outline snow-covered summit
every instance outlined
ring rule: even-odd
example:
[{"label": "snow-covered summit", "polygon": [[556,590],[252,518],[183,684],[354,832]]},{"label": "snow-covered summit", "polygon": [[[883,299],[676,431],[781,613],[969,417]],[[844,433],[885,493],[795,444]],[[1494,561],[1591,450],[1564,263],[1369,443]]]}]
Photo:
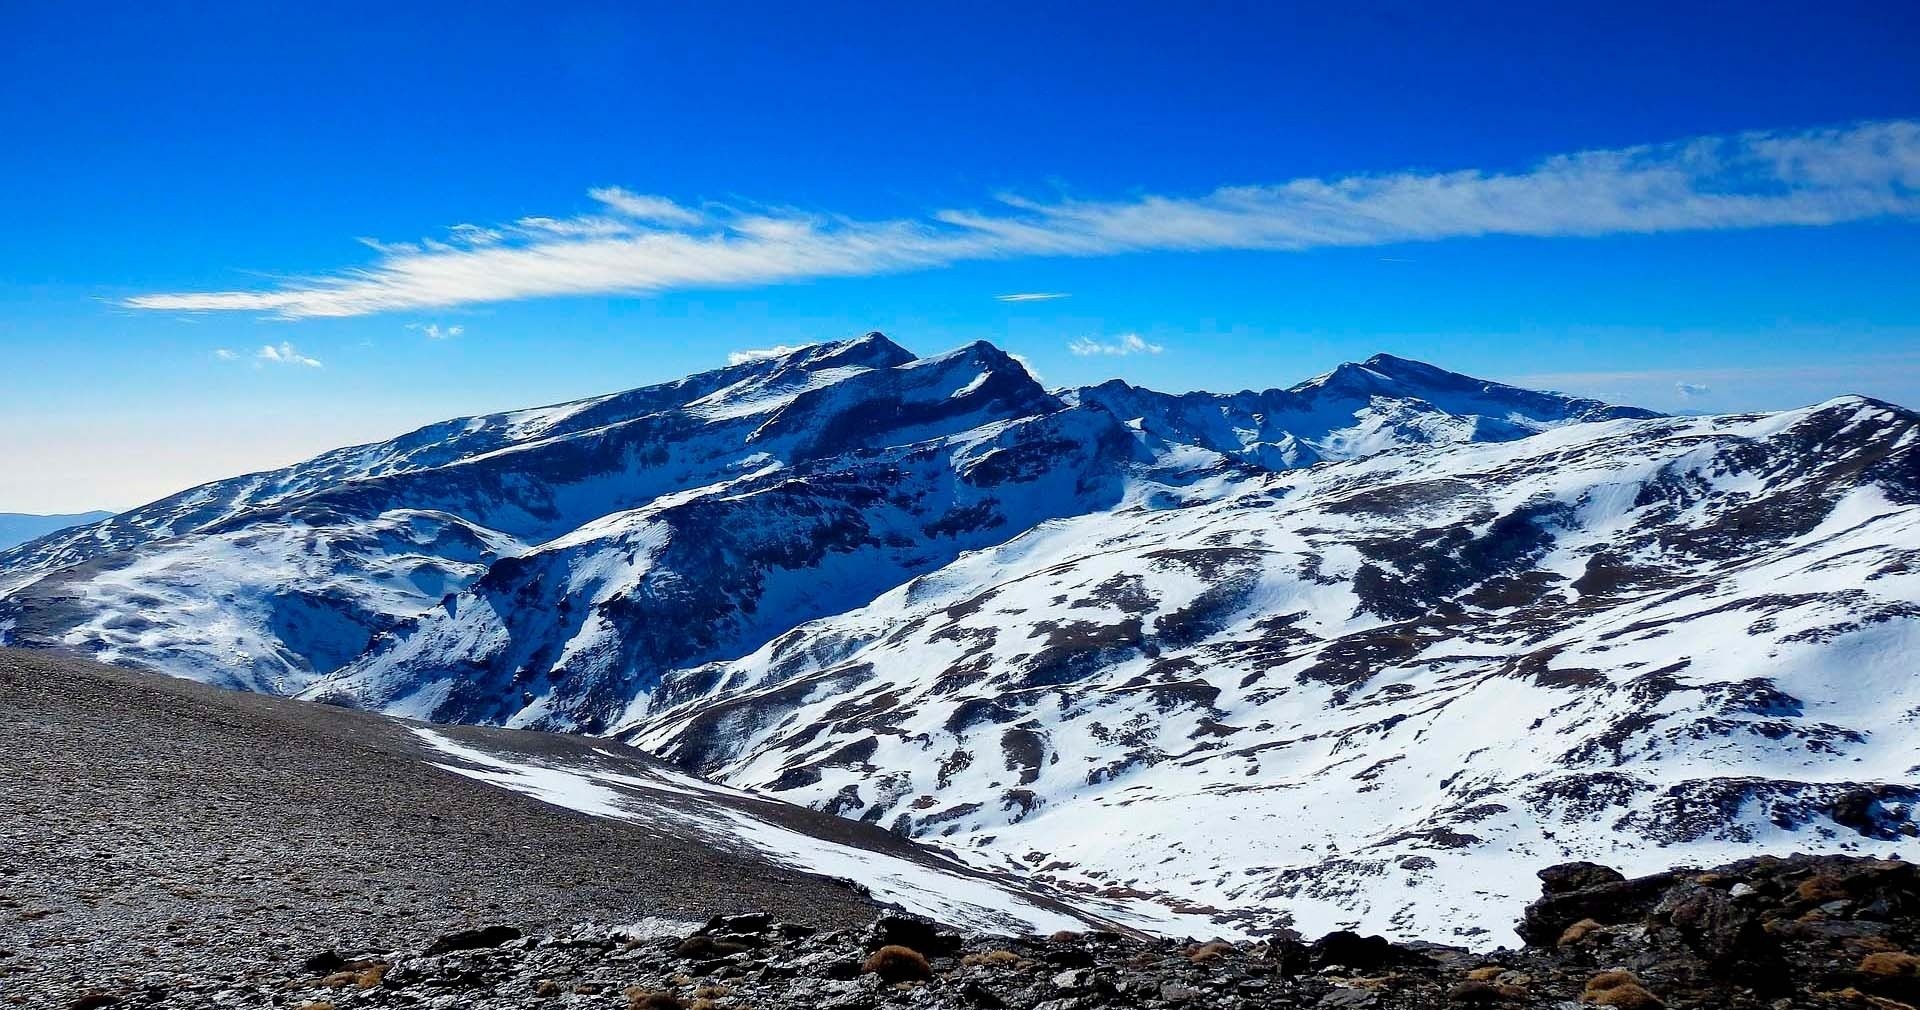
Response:
[{"label": "snow-covered summit", "polygon": [[1291,387],[1223,394],[1204,392],[1166,394],[1114,380],[1068,393],[1069,400],[1099,405],[1124,418],[1136,420],[1141,430],[1170,445],[1199,445],[1254,467],[1275,471],[1366,455],[1399,445],[1512,440],[1568,423],[1659,416],[1656,412],[1560,394],[1523,389],[1459,374],[1417,361],[1380,354],[1359,363],[1348,363]]}]

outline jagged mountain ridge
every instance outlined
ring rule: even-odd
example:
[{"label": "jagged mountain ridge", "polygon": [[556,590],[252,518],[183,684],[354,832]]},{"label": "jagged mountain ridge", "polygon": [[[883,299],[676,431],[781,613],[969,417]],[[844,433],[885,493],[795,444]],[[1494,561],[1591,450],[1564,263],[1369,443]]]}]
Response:
[{"label": "jagged mountain ridge", "polygon": [[[878,333],[753,360],[668,383],[555,406],[439,422],[390,441],[329,452],[286,469],[207,484],[83,528],[0,552],[0,624],[7,641],[82,651],[235,687],[287,694],[316,689],[317,683],[359,659],[373,642],[380,671],[408,659],[389,635],[410,636],[431,610],[471,586],[491,599],[538,565],[530,559],[577,556],[611,544],[639,513],[677,503],[679,518],[699,510],[676,496],[698,493],[715,512],[730,482],[752,476],[758,500],[816,514],[821,508],[857,512],[835,489],[853,495],[877,465],[859,457],[1023,420],[995,437],[1037,440],[1033,446],[995,446],[975,439],[1003,464],[1022,452],[1038,454],[1030,466],[1052,467],[1050,454],[1090,452],[1087,494],[1030,496],[1023,513],[988,521],[986,494],[970,505],[978,514],[923,518],[920,529],[893,533],[937,543],[934,550],[899,549],[888,569],[855,580],[785,625],[861,602],[956,555],[1018,533],[1019,524],[1107,506],[1146,454],[1168,469],[1217,470],[1224,463],[1201,434],[1174,430],[1171,443],[1134,420],[1074,394],[1050,395],[1023,368],[988,343],[921,360]],[[529,693],[524,685],[501,684],[502,699],[468,687],[440,717],[573,728],[615,717],[625,701],[606,682],[606,662],[585,674],[579,694],[516,720],[511,698]],[[1560,399],[1499,386],[1497,392],[1538,411],[1507,410],[1499,421],[1439,413],[1412,401],[1410,388],[1376,403],[1445,420],[1443,438],[1510,437],[1569,414]],[[1271,426],[1247,393],[1228,399],[1218,414],[1227,426],[1252,430]],[[389,704],[407,693],[385,674],[341,677],[343,686],[385,697]],[[1355,426],[1379,427],[1375,398],[1345,396]],[[785,627],[744,629],[748,637],[713,642],[742,654]],[[538,646],[524,630],[507,680]],[[1341,369],[1288,394],[1311,397],[1316,382],[1343,387]],[[1478,383],[1434,369],[1436,386]],[[974,487],[949,471],[943,494]],[[1311,438],[1329,435],[1324,409]],[[1228,453],[1255,466],[1286,465]],[[1135,421],[1131,437],[1114,420]]]},{"label": "jagged mountain ridge", "polygon": [[[876,333],[602,398],[442,424],[275,472],[222,482],[0,555],[0,641],[68,649],[224,684],[449,721],[616,733],[701,772],[959,846],[973,859],[1244,928],[1350,922],[1410,935],[1430,926],[1404,899],[1415,892],[1453,928],[1486,928],[1513,897],[1477,882],[1504,847],[1537,862],[1611,845],[1615,834],[1742,851],[1763,836],[1830,848],[1905,829],[1910,773],[1884,757],[1906,731],[1858,712],[1821,715],[1840,695],[1831,670],[1853,663],[1893,693],[1912,627],[1912,415],[1859,399],[1773,416],[1691,420],[1499,385],[1384,355],[1267,393],[1167,395],[1116,383],[1051,393],[991,344],[919,359]],[[1797,668],[1763,657],[1748,676],[1675,649],[1676,606],[1719,593],[1725,608],[1699,616],[1728,641],[1735,616],[1755,609]],[[1790,593],[1726,590],[1756,549]],[[1710,775],[1660,734],[1732,739]],[[1719,796],[1688,834],[1667,832],[1661,813]],[[1588,748],[1569,765],[1527,735],[1549,727]],[[1540,726],[1462,715],[1531,704]],[[1820,747],[1860,766],[1809,765],[1797,755]],[[1809,560],[1802,537],[1851,550]],[[1592,733],[1562,723],[1571,711],[1607,724]],[[1859,530],[1821,525],[1852,508]],[[1458,766],[1445,785],[1415,774]]]},{"label": "jagged mountain ridge", "polygon": [[1268,470],[1291,469],[1413,444],[1512,440],[1567,423],[1658,416],[1656,412],[1493,383],[1382,353],[1359,363],[1345,363],[1332,371],[1289,388],[1222,394],[1202,392],[1167,394],[1113,380],[1067,394],[1077,402],[1099,404],[1120,417],[1135,419],[1140,430],[1167,443],[1196,445]]}]

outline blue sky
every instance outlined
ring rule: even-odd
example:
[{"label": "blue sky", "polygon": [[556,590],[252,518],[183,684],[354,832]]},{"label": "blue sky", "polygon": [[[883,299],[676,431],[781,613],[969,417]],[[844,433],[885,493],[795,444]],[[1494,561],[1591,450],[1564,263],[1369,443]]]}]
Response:
[{"label": "blue sky", "polygon": [[188,485],[458,414],[542,403],[655,381],[723,363],[730,352],[880,330],[925,353],[984,337],[1024,356],[1050,385],[1121,377],[1166,389],[1283,385],[1383,349],[1464,371],[1678,410],[1777,409],[1855,391],[1920,406],[1920,71],[1911,55],[1920,7],[1893,3],[1722,7],[1618,4],[1578,13],[1535,5],[1103,5],[654,5],[335,5],[296,12],[286,5],[9,5],[0,9],[0,222],[0,368],[10,380],[0,401],[0,512],[126,507]]}]

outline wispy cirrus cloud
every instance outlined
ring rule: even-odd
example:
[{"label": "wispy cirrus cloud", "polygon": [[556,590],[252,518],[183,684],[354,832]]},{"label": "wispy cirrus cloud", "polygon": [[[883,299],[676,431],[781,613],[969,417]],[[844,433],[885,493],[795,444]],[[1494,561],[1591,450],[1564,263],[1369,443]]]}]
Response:
[{"label": "wispy cirrus cloud", "polygon": [[1675,392],[1683,399],[1689,399],[1709,395],[1712,391],[1711,387],[1703,384],[1681,380],[1674,383]]},{"label": "wispy cirrus cloud", "polygon": [[668,225],[693,226],[703,223],[706,219],[704,215],[662,197],[634,193],[620,187],[603,187],[589,190],[588,195],[619,214],[639,220]]},{"label": "wispy cirrus cloud", "polygon": [[1137,354],[1157,355],[1163,352],[1165,346],[1148,342],[1136,333],[1128,333],[1107,342],[1089,337],[1078,338],[1068,344],[1068,351],[1077,356],[1129,356]]},{"label": "wispy cirrus cloud", "polygon": [[1070,293],[1054,292],[1023,292],[1006,294],[995,296],[998,301],[1013,303],[1038,302],[1063,299],[1072,297]]},{"label": "wispy cirrus cloud", "polygon": [[291,343],[284,341],[276,345],[271,344],[260,347],[254,356],[256,365],[267,364],[297,366],[311,368],[322,368],[322,362],[297,350]]},{"label": "wispy cirrus cloud", "polygon": [[668,199],[609,186],[588,192],[598,210],[570,217],[528,217],[500,225],[457,224],[441,238],[405,243],[367,242],[378,256],[372,263],[257,290],[163,292],[126,299],[135,308],[174,311],[255,311],[287,318],[346,316],[564,295],[644,294],[692,288],[751,286],[930,269],[967,261],[1042,256],[1094,257],[1153,251],[1275,250],[1378,246],[1488,236],[1572,237],[1782,226],[1817,226],[1891,216],[1920,217],[1920,121],[1896,120],[1801,132],[1752,133],[1552,156],[1523,171],[1406,172],[1220,188],[1199,196],[1150,195],[1126,200],[1032,199],[1006,195],[990,210],[940,210],[916,219],[870,220],[785,209],[689,208]]}]

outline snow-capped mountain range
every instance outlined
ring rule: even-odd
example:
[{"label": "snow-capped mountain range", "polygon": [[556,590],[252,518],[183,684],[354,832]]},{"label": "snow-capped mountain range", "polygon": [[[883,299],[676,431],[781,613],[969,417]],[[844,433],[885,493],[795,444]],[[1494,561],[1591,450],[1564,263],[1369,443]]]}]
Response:
[{"label": "snow-capped mountain range", "polygon": [[1590,857],[1631,870],[1769,849],[1890,849],[1913,833],[1920,688],[1920,415],[1859,397],[1768,415],[1685,418],[1490,383],[1385,354],[1266,393],[1167,395],[1118,382],[1051,392],[989,343],[921,359],[873,333],[593,400],[458,421],[201,488],[0,553],[0,642],[74,650],[200,680],[431,719],[611,734],[713,779],[892,827],[1061,890],[1211,918],[1228,931],[1355,924],[1404,936],[1490,933],[1499,941],[1544,863]]}]

